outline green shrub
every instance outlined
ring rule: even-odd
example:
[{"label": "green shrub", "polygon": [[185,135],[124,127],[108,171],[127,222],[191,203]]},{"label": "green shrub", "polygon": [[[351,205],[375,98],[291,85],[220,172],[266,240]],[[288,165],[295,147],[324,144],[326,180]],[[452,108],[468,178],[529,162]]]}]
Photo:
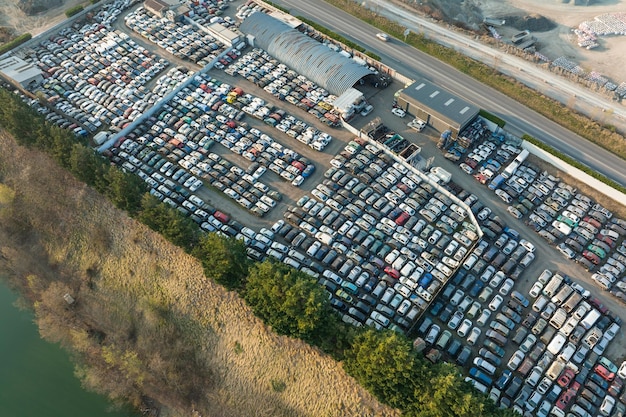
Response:
[{"label": "green shrub", "polygon": [[0,54],[4,54],[10,50],[15,48],[20,45],[26,42],[32,38],[32,35],[29,33],[25,33],[4,44],[0,46]]},{"label": "green shrub", "polygon": [[79,13],[84,10],[83,6],[82,5],[78,5],[76,6],[66,10],[65,13],[65,14],[68,18],[73,16]]},{"label": "green shrub", "polygon": [[501,128],[505,127],[506,122],[502,119],[497,116],[482,109],[479,111],[479,115],[485,119],[486,119],[496,124]]},{"label": "green shrub", "polygon": [[330,30],[323,26],[302,16],[297,16],[297,18],[308,25],[312,27],[319,32],[324,34],[331,38],[336,40],[354,50],[361,52],[365,52],[365,48],[351,41],[339,34]]},{"label": "green shrub", "polygon": [[365,54],[366,55],[377,61],[380,61],[381,59],[381,57],[375,53],[371,51],[366,51]]}]

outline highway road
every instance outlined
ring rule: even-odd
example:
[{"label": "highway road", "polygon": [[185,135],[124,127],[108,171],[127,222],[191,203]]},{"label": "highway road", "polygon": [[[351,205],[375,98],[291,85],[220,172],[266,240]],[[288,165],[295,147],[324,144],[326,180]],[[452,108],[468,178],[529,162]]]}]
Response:
[{"label": "highway road", "polygon": [[518,136],[527,133],[541,140],[622,185],[626,187],[626,162],[620,158],[540,115],[514,100],[460,72],[453,68],[395,39],[384,44],[375,37],[377,29],[320,0],[312,0],[305,2],[294,0],[279,0],[278,4],[289,9],[293,15],[301,15],[317,22],[376,53],[381,56],[382,62],[409,77],[422,77],[449,90],[460,97],[498,116],[507,121],[506,130]]}]

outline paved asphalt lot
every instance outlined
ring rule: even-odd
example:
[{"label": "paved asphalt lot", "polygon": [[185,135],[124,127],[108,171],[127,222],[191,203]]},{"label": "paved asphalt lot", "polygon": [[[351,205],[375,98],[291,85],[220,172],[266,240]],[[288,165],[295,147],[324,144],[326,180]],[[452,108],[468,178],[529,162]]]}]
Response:
[{"label": "paved asphalt lot", "polygon": [[[533,232],[520,220],[513,218],[506,210],[506,205],[485,186],[480,184],[471,176],[464,173],[457,164],[444,158],[436,146],[439,134],[430,127],[419,133],[405,126],[410,117],[398,118],[390,113],[394,93],[402,86],[396,83],[384,90],[367,89],[366,96],[376,109],[366,117],[357,116],[350,122],[357,127],[363,126],[376,117],[381,117],[386,125],[422,148],[421,154],[424,158],[435,157],[433,165],[440,166],[453,174],[452,181],[479,197],[480,201],[487,205],[511,227],[519,231],[523,237],[535,245],[538,256],[516,283],[516,289],[525,295],[544,269],[563,272],[592,292],[593,296],[597,297],[612,311],[626,321],[626,307],[619,301],[594,285],[589,273],[573,262],[567,260],[552,246]],[[261,227],[267,227],[280,218],[287,205],[294,205],[296,200],[315,187],[323,178],[323,172],[330,167],[329,162],[354,136],[343,129],[330,129],[309,114],[291,105],[287,105],[257,86],[240,77],[232,77],[219,70],[213,70],[209,73],[219,80],[242,87],[245,92],[258,96],[269,102],[282,107],[290,113],[333,135],[333,142],[322,152],[318,152],[278,131],[267,127],[260,121],[247,116],[244,120],[252,126],[265,131],[282,144],[291,148],[314,161],[316,165],[315,174],[306,180],[300,188],[296,188],[281,180],[271,170],[265,173],[262,180],[283,194],[283,206],[279,205],[263,218],[255,217],[230,199],[220,194],[204,190],[205,195],[215,207],[222,207],[232,213],[234,217],[243,223]],[[620,333],[607,350],[609,356],[621,360],[626,344],[626,338]],[[249,164],[244,158],[227,151],[217,144],[212,150],[243,167]]]},{"label": "paved asphalt lot", "polygon": [[[512,227],[521,232],[523,237],[532,242],[537,249],[538,257],[527,269],[516,283],[516,289],[525,295],[543,269],[558,270],[565,273],[588,289],[616,314],[626,321],[626,309],[624,305],[595,286],[590,279],[590,274],[574,263],[563,258],[559,252],[525,226],[522,221],[515,219],[506,212],[506,205],[484,186],[475,181],[474,177],[464,174],[456,164],[444,158],[435,146],[439,134],[429,127],[419,134],[405,126],[410,117],[401,119],[391,114],[390,110],[394,93],[403,86],[395,83],[384,90],[369,88],[364,89],[367,98],[375,107],[375,111],[366,117],[357,116],[350,122],[357,127],[362,127],[370,120],[376,117],[381,117],[386,125],[423,149],[421,154],[425,159],[434,156],[434,164],[442,167],[453,174],[453,181],[476,196]],[[200,191],[200,196],[212,205],[232,214],[234,218],[244,224],[254,226],[257,230],[263,227],[268,227],[282,216],[287,206],[294,205],[298,199],[316,186],[323,178],[323,172],[330,167],[329,162],[352,138],[351,134],[343,129],[331,129],[304,111],[279,100],[259,87],[240,77],[232,77],[220,70],[214,69],[208,73],[223,82],[242,87],[245,92],[263,98],[266,102],[274,104],[323,131],[327,132],[333,136],[333,142],[322,152],[318,152],[251,117],[243,119],[252,127],[256,127],[267,133],[280,143],[295,150],[315,163],[317,171],[298,188],[294,187],[282,180],[274,173],[268,170],[261,179],[272,188],[280,191],[284,201],[262,218],[256,217],[229,198],[221,193],[205,188]],[[162,55],[175,65],[184,65],[194,70],[197,66],[183,61],[156,47],[125,27],[123,23],[123,14],[117,21],[115,27],[127,33],[139,44]],[[228,151],[220,145],[215,145],[211,150],[244,169],[250,162],[240,156]],[[618,360],[623,359],[623,353],[626,342],[621,332],[608,349],[608,355]],[[227,14],[233,14],[239,2],[235,2]]]},{"label": "paved asphalt lot", "polygon": [[[409,77],[423,77],[437,85],[441,86],[468,101],[506,120],[509,127],[518,136],[527,133],[539,139],[621,184],[626,186],[626,173],[623,159],[595,145],[542,116],[511,98],[481,83],[450,66],[396,39],[385,43],[374,37],[379,30],[341,10],[319,0],[304,1],[294,0],[283,0],[278,2],[282,6],[287,8],[295,15],[300,15],[318,22],[382,57],[383,62]],[[415,32],[421,31],[411,26]]]}]

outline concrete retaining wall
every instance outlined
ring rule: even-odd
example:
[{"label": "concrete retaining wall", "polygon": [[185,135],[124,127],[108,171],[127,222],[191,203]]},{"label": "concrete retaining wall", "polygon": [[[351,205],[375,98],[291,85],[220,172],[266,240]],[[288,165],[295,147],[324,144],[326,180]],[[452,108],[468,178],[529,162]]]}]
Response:
[{"label": "concrete retaining wall", "polygon": [[597,190],[617,202],[623,203],[626,199],[626,194],[620,192],[596,179],[577,168],[567,163],[555,156],[539,148],[533,144],[527,141],[523,141],[521,146],[529,151],[530,153],[551,164],[560,170],[576,178],[580,181]]}]

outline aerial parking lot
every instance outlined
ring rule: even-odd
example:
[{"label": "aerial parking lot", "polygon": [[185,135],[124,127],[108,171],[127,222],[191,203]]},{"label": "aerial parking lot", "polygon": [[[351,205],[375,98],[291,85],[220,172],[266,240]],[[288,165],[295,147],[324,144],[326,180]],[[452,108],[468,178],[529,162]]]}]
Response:
[{"label": "aerial parking lot", "polygon": [[[393,105],[395,89],[360,85],[367,100],[349,123],[359,127],[352,132],[343,129],[333,94],[260,48],[233,48],[192,24],[156,18],[140,6],[118,0],[88,23],[73,25],[21,52],[42,71],[45,80],[30,92],[41,98],[28,101],[50,121],[81,136],[101,137],[111,162],[144,179],[154,197],[194,220],[202,230],[243,240],[250,259],[283,262],[315,278],[328,292],[330,303],[348,324],[400,331],[416,339],[415,345],[432,361],[447,360],[466,368],[468,381],[503,407],[513,407],[523,415],[549,416],[624,415],[624,337],[620,331],[626,298],[626,223],[599,203],[528,161],[528,151],[490,131],[479,118],[458,135],[472,146],[447,145],[437,150],[438,133],[429,125]],[[220,23],[232,30],[257,7],[252,3],[205,2],[204,6],[195,5],[197,24]],[[125,25],[115,25],[110,11],[117,7]],[[213,62],[215,67],[198,73],[198,68]],[[436,167],[423,169],[431,156]]]}]

